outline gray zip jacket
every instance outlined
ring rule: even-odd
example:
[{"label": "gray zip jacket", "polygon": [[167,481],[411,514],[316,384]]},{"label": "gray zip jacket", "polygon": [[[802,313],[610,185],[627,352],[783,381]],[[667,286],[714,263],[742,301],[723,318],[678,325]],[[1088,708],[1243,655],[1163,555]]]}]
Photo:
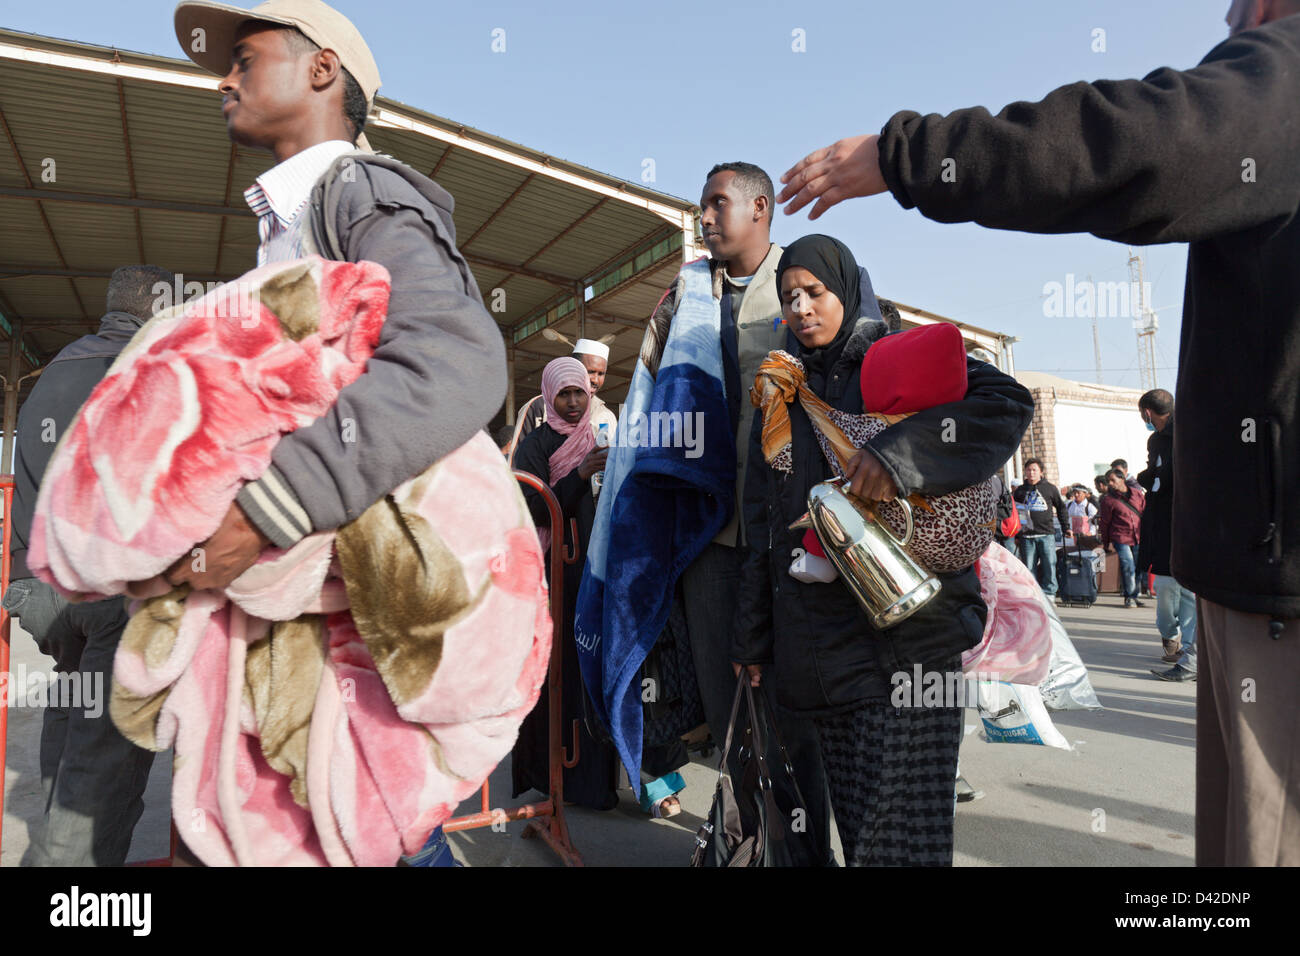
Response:
[{"label": "gray zip jacket", "polygon": [[506,393],[505,349],[501,333],[484,306],[470,268],[455,246],[452,196],[433,181],[391,157],[357,151],[339,157],[313,188],[304,238],[307,250],[337,261],[374,261],[388,268],[392,285],[387,320],[364,375],[341,391],[334,406],[316,422],[281,437],[265,475],[241,489],[236,500],[250,521],[278,547],[288,548],[309,533],[335,529],[360,515],[371,504],[469,440],[500,408]]}]

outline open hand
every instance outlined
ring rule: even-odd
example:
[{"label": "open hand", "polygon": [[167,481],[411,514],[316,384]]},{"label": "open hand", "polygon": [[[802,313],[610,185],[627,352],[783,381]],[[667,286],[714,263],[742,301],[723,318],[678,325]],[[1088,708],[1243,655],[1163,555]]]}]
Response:
[{"label": "open hand", "polygon": [[784,210],[787,215],[795,213],[814,200],[818,200],[808,218],[814,221],[834,205],[846,199],[875,195],[887,191],[887,185],[879,169],[879,135],[862,135],[842,139],[827,147],[814,151],[785,172],[780,179],[784,186],[777,198],[778,204],[789,203]]}]

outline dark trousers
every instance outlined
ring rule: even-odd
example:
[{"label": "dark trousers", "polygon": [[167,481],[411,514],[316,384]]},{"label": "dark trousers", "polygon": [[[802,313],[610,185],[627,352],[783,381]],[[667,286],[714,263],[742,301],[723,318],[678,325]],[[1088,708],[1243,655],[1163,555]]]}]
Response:
[{"label": "dark trousers", "polygon": [[[724,741],[737,681],[731,662],[731,644],[736,613],[742,551],[712,542],[683,573],[677,599],[683,601],[687,625],[705,716],[715,743],[720,747]],[[777,727],[786,747],[803,797],[807,802],[808,832],[818,833],[830,860],[830,802],[816,726],[812,720],[776,710]]]},{"label": "dark trousers", "polygon": [[117,730],[108,713],[114,655],[128,619],[122,597],[87,603],[70,603],[47,584],[31,577],[13,581],[3,597],[4,606],[34,638],[41,652],[55,659],[55,673],[73,676],[82,684],[83,695],[78,706],[52,692],[44,713],[39,761],[46,812],[21,863],[33,866],[120,866],[125,862],[135,824],[143,812],[143,796],[154,754],[132,744]]}]

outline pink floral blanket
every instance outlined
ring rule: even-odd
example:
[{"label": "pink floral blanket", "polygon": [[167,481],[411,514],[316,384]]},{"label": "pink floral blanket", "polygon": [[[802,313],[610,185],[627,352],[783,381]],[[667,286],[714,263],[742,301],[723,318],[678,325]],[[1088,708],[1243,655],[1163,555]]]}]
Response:
[{"label": "pink floral blanket", "polygon": [[126,737],[149,749],[175,748],[172,815],[187,845],[208,865],[390,865],[414,850],[479,786],[511,747],[544,679],[552,635],[541,552],[519,488],[495,445],[482,433],[335,532],[312,534],[287,551],[271,548],[224,592],[172,589],[160,573],[214,532],[242,484],[261,475],[280,436],[317,419],[364,370],[384,321],[390,280],[382,266],[311,259],[261,268],[205,297],[157,316],[136,335],[63,436],[43,480],[34,521],[29,561],[38,576],[73,596],[128,594],[138,599],[116,657],[110,713]]}]

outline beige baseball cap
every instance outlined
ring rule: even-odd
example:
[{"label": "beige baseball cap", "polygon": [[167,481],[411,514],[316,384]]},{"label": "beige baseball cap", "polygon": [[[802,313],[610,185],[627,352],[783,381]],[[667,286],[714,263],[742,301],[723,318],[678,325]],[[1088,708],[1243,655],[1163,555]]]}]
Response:
[{"label": "beige baseball cap", "polygon": [[371,106],[381,83],[378,67],[359,31],[347,18],[320,0],[270,0],[248,9],[202,0],[178,3],[174,16],[175,31],[181,46],[195,63],[221,77],[230,70],[230,59],[237,31],[247,21],[258,21],[295,28],[323,49],[328,48],[337,54],[342,65],[354,78]]}]

